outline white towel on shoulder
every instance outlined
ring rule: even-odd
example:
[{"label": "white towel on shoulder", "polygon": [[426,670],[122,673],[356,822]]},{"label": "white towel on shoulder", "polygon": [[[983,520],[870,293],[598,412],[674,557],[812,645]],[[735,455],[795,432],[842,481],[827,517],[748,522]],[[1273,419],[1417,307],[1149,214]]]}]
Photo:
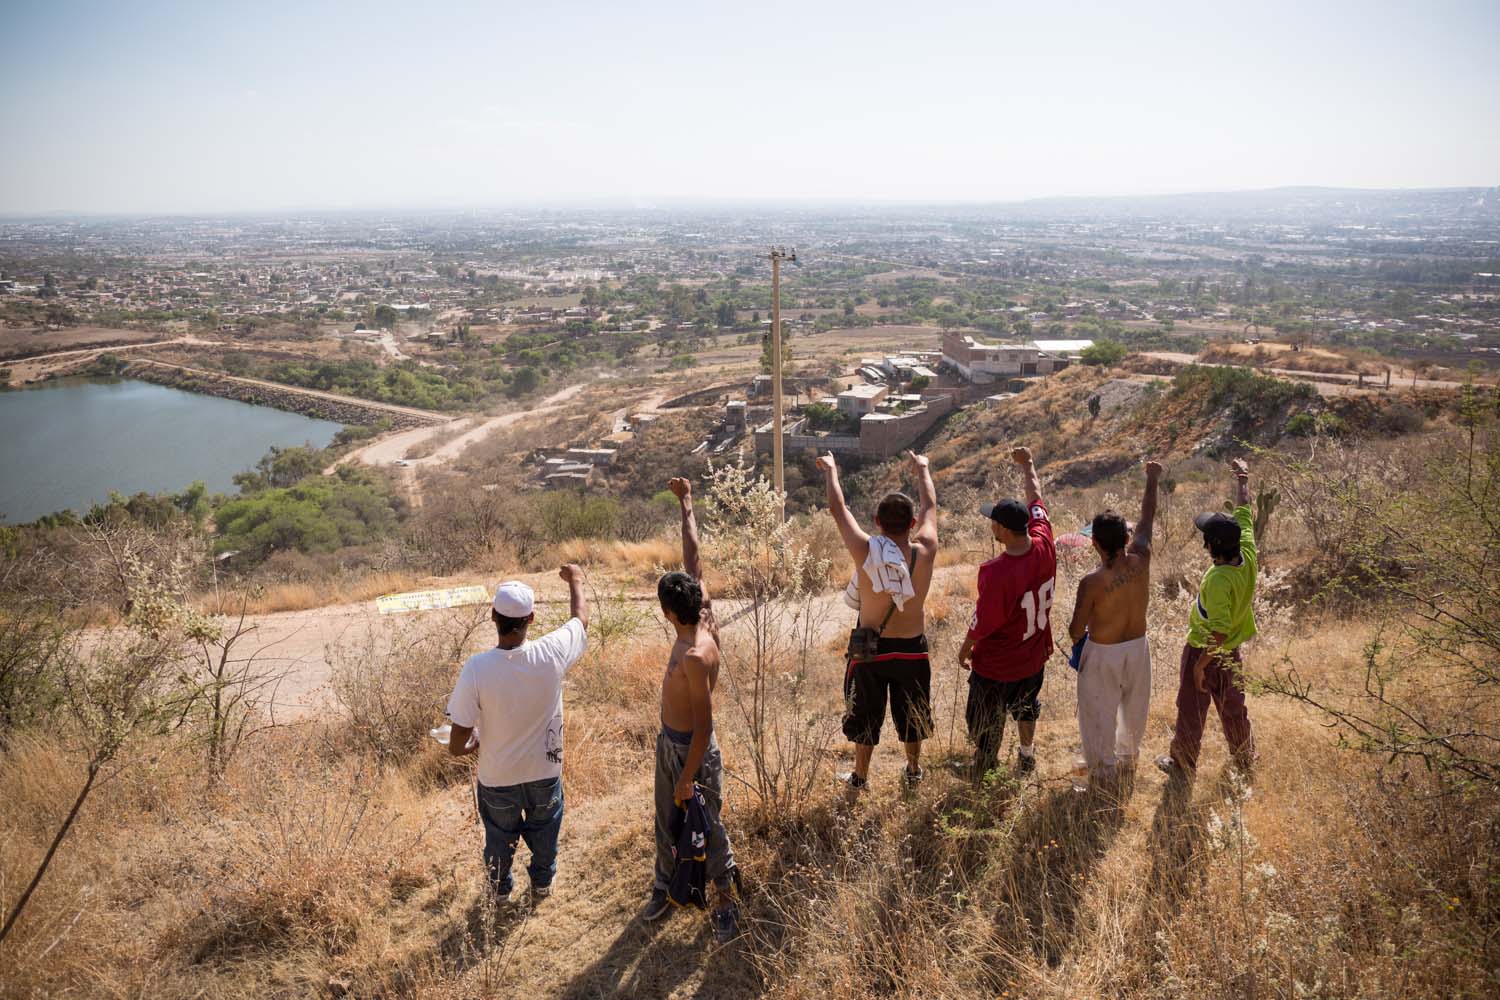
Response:
[{"label": "white towel on shoulder", "polygon": [[[861,567],[871,582],[874,593],[888,593],[894,602],[897,610],[901,610],[906,602],[916,596],[906,558],[895,542],[882,535],[871,535],[866,559]],[[844,592],[845,603],[853,609],[858,610],[860,606],[860,595],[856,576],[852,577]]]}]

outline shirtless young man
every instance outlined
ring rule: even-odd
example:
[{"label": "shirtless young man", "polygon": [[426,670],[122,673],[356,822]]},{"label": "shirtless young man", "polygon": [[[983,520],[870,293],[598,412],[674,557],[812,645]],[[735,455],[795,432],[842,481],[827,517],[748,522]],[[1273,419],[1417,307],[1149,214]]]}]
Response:
[{"label": "shirtless young man", "polygon": [[907,451],[908,467],[918,485],[920,506],[914,513],[911,499],[899,492],[886,495],[876,508],[875,519],[879,534],[893,542],[907,565],[914,594],[897,610],[888,591],[876,592],[865,568],[872,537],[863,531],[845,503],[833,454],[818,457],[817,464],[825,473],[828,505],[853,563],[858,587],[860,628],[881,629],[877,653],[872,659],[850,660],[846,668],[844,734],[855,746],[854,768],[846,780],[854,791],[864,787],[889,700],[892,721],[908,762],[902,779],[909,787],[922,779],[920,756],[922,741],[932,734],[931,673],[923,607],[932,581],[938,544],[936,497],[926,457]]},{"label": "shirtless young man", "polygon": [[1153,461],[1145,464],[1146,484],[1138,523],[1132,536],[1122,515],[1110,509],[1093,517],[1091,539],[1102,564],[1080,581],[1069,631],[1074,644],[1082,642],[1078,679],[1078,717],[1084,757],[1091,774],[1110,776],[1118,766],[1134,767],[1147,720],[1151,685],[1151,655],[1146,633],[1150,586],[1151,541],[1161,466]]},{"label": "shirtless young man", "polygon": [[712,697],[720,667],[719,635],[702,577],[690,481],[674,477],[668,485],[680,504],[684,572],[666,573],[657,583],[662,612],[676,633],[663,681],[660,716],[662,727],[656,747],[655,798],[656,859],[654,885],[640,916],[649,922],[660,918],[672,908],[669,893],[674,867],[672,822],[680,807],[692,797],[695,783],[705,803],[708,825],[706,849],[706,877],[716,888],[713,922],[717,939],[724,943],[738,934],[736,907],[731,893],[735,864],[732,847],[720,818],[723,775],[722,757],[713,732]]}]

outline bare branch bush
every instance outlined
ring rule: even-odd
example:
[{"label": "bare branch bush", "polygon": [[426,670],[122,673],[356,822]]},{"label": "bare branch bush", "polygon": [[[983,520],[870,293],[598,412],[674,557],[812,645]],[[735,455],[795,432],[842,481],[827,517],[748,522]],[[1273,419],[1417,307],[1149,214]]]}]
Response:
[{"label": "bare branch bush", "polygon": [[137,737],[172,732],[180,726],[190,694],[184,691],[181,663],[185,647],[211,634],[212,626],[185,601],[186,571],[180,559],[163,566],[149,566],[121,547],[120,583],[129,612],[124,625],[85,639],[78,633],[47,640],[46,648],[55,667],[60,717],[55,724],[65,747],[86,760],[85,780],[25,889],[8,909],[4,925],[0,927],[0,943],[9,935],[53,861],[90,794],[103,782],[118,775],[131,762],[125,750]]},{"label": "bare branch bush", "polygon": [[[707,494],[709,560],[727,579],[729,595],[746,601],[742,629],[724,642],[723,663],[732,703],[745,727],[754,774],[753,789],[764,816],[792,817],[807,803],[818,781],[818,762],[827,749],[837,721],[831,714],[816,711],[808,688],[809,670],[825,613],[816,598],[830,567],[827,559],[816,558],[794,524],[781,519],[782,498],[763,477],[753,477],[742,464],[712,468]],[[716,609],[722,620],[726,610]]]},{"label": "bare branch bush", "polygon": [[446,698],[476,631],[487,621],[488,607],[455,609],[401,622],[392,628],[370,625],[362,635],[329,646],[332,692],[348,714],[348,733],[355,744],[384,760],[399,760],[413,753],[428,737],[429,729],[441,718]]},{"label": "bare branch bush", "polygon": [[59,673],[62,659],[70,649],[70,630],[47,613],[23,608],[0,619],[0,749],[5,749],[14,735],[25,728],[43,723],[60,702]]},{"label": "bare branch bush", "polygon": [[184,714],[201,734],[209,777],[221,778],[229,762],[247,738],[276,724],[274,719],[264,711],[272,701],[277,687],[293,669],[294,664],[273,665],[264,658],[273,643],[247,649],[258,627],[248,621],[247,609],[253,596],[247,591],[236,595],[216,592],[212,611],[194,637],[193,650],[184,663],[180,682],[186,685]]},{"label": "bare branch bush", "polygon": [[1311,705],[1329,718],[1349,746],[1391,759],[1415,759],[1452,780],[1455,788],[1476,784],[1500,792],[1500,713],[1492,693],[1500,682],[1500,444],[1494,402],[1485,402],[1470,385],[1457,429],[1432,440],[1417,478],[1407,484],[1380,473],[1373,485],[1357,475],[1361,462],[1347,461],[1343,488],[1319,494],[1317,469],[1294,466],[1289,477],[1293,505],[1319,495],[1316,523],[1325,538],[1338,539],[1343,569],[1332,585],[1358,594],[1378,611],[1379,630],[1365,650],[1363,677],[1356,691],[1320,691],[1287,660],[1263,681],[1265,688]]}]

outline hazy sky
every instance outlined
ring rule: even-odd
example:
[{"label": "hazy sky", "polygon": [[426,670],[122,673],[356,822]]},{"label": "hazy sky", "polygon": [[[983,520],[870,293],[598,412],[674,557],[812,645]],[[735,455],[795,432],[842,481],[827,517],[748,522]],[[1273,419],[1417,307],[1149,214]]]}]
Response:
[{"label": "hazy sky", "polygon": [[1035,197],[1245,189],[1294,184],[1388,187],[1500,185],[1500,1],[1227,3],[909,2],[541,2],[155,3],[10,0],[0,7],[0,213],[61,210],[150,212],[468,206],[595,201],[647,204],[676,199],[826,199],[874,201],[992,201]]}]

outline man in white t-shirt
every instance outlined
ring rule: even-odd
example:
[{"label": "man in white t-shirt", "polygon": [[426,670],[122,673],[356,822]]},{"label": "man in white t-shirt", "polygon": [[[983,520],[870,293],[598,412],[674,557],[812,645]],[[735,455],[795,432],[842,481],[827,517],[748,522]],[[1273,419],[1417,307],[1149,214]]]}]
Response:
[{"label": "man in white t-shirt", "polygon": [[566,673],[581,657],[586,647],[587,612],[582,589],[583,571],[572,563],[559,569],[570,590],[571,618],[565,625],[534,641],[526,636],[533,620],[534,593],[528,585],[513,580],[500,585],[494,597],[492,615],[498,631],[498,645],[465,661],[447,708],[452,722],[449,751],[454,756],[478,753],[477,809],[485,830],[484,861],[494,891],[501,902],[508,901],[513,888],[511,868],[517,842],[524,838],[532,855],[528,869],[533,899],[549,896],[556,871],[557,848],[563,812],[562,754],[563,719],[562,686]]}]

